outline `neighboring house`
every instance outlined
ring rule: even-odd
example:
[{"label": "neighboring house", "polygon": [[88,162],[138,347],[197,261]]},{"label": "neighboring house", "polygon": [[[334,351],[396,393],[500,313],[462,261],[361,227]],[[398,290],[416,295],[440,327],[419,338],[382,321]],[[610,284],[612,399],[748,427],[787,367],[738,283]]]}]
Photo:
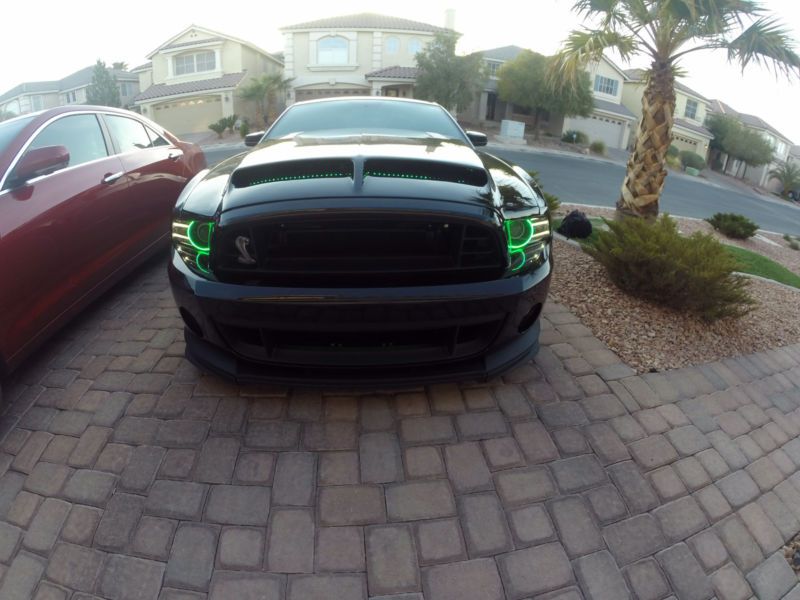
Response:
[{"label": "neighboring house", "polygon": [[282,72],[282,62],[272,55],[249,42],[198,26],[192,25],[162,44],[146,57],[151,61],[132,70],[138,74],[141,91],[135,99],[135,103],[142,113],[176,134],[207,132],[209,125],[224,117],[236,114],[256,121],[260,118],[253,103],[242,100],[238,95],[238,89],[251,79],[262,74]]},{"label": "neighboring house", "polygon": [[[726,174],[738,175],[740,171],[744,171],[744,178],[754,185],[774,191],[780,191],[780,182],[769,177],[768,172],[789,159],[794,146],[791,140],[758,116],[738,112],[729,105],[719,100],[711,100],[711,112],[735,117],[747,128],[757,132],[769,142],[774,151],[773,161],[769,164],[745,169],[739,160],[727,161],[727,155],[723,154],[721,158],[723,166],[727,164]],[[800,162],[800,156],[796,159]]]},{"label": "neighboring house", "polygon": [[790,148],[788,160],[791,163],[796,165],[800,168],[800,145],[795,145]]},{"label": "neighboring house", "polygon": [[[708,154],[709,144],[713,138],[713,134],[703,126],[710,107],[709,100],[682,83],[675,81],[676,104],[673,116],[672,144],[682,151],[687,150],[695,153],[706,159]],[[622,102],[629,109],[640,119],[642,115],[642,98],[646,85],[644,69],[631,69],[625,71],[628,78],[624,86]],[[636,139],[631,139],[632,145]]]},{"label": "neighboring house", "polygon": [[293,102],[334,96],[375,95],[413,97],[413,88],[417,72],[415,55],[432,41],[436,33],[447,29],[428,24],[395,17],[367,13],[321,19],[280,28],[285,41],[284,56],[285,77],[293,79],[288,102]]},{"label": "neighboring house", "polygon": [[[557,113],[540,115],[539,129],[547,135],[560,138],[566,131],[577,130],[586,133],[591,141],[600,140],[609,148],[626,148],[635,116],[621,103],[623,83],[626,79],[625,73],[605,57],[590,64],[586,68],[591,81],[595,107],[589,117],[565,117]],[[499,68],[506,62],[515,59],[524,49],[517,46],[506,46],[481,52],[488,71],[488,76],[484,89],[468,111],[459,117],[484,123],[506,119],[522,121],[532,125],[532,118],[529,110],[501,100],[497,94]]]},{"label": "neighboring house", "polygon": [[[95,65],[84,68],[60,80],[59,95],[59,105],[78,104],[88,104],[87,91],[92,82]],[[108,68],[109,72],[116,78],[120,94],[121,106],[125,108],[132,106],[134,97],[139,93],[139,79],[137,74],[127,71]]]},{"label": "neighboring house", "polygon": [[511,45],[487,50],[480,52],[488,74],[484,87],[469,109],[460,114],[459,117],[470,122],[481,123],[499,121],[506,119],[513,119],[515,107],[511,104],[499,99],[498,94],[498,71],[503,64],[517,57],[525,49],[519,46]]},{"label": "neighboring house", "polygon": [[[0,96],[0,112],[5,111],[17,114],[23,114],[62,105],[87,103],[87,90],[92,81],[94,64],[75,72],[60,80],[41,82],[26,82],[15,87]],[[139,83],[137,75],[127,71],[108,69],[117,78],[122,107],[127,107],[131,105],[134,96],[138,93]]]}]

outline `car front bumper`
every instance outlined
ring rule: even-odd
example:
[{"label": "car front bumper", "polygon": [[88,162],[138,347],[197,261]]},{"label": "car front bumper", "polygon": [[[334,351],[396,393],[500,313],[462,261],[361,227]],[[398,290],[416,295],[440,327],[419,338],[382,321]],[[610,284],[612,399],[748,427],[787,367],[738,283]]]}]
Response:
[{"label": "car front bumper", "polygon": [[494,281],[451,285],[392,288],[280,288],[228,284],[204,279],[191,272],[173,251],[169,272],[173,294],[186,325],[186,357],[200,368],[243,383],[275,383],[289,385],[367,387],[409,385],[450,381],[483,380],[496,376],[538,352],[539,316],[549,288],[552,259],[532,273]]}]

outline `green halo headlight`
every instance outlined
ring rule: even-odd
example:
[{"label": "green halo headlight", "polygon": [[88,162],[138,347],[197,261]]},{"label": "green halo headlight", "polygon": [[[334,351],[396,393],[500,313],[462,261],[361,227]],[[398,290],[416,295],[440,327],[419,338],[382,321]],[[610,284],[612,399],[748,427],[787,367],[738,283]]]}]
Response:
[{"label": "green halo headlight", "polygon": [[210,249],[210,243],[213,230],[213,223],[209,222],[196,221],[192,221],[188,224],[187,231],[187,236],[191,244],[199,251],[208,252]]},{"label": "green halo headlight", "polygon": [[195,273],[204,276],[211,273],[210,258],[214,228],[214,223],[210,221],[175,219],[172,224],[172,233],[173,247],[186,265]]},{"label": "green halo headlight", "polygon": [[546,216],[515,219],[509,219],[505,221],[506,238],[508,258],[508,269],[507,274],[512,275],[537,268],[543,263],[547,256],[551,236],[549,218]]}]

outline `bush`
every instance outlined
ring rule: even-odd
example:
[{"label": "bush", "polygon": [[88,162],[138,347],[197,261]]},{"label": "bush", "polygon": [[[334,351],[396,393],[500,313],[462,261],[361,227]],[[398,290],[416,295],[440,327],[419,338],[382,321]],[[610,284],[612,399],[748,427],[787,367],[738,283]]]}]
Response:
[{"label": "bush", "polygon": [[219,138],[222,138],[222,135],[227,127],[227,125],[224,121],[224,119],[221,119],[215,123],[213,123],[208,126],[212,131],[216,132]]},{"label": "bush", "polygon": [[250,126],[249,121],[244,117],[240,123],[239,132],[242,138],[245,138],[249,134],[250,130]]},{"label": "bush", "polygon": [[800,250],[800,244],[798,244],[798,242],[793,241],[788,244],[788,246],[789,248],[795,250]]},{"label": "bush", "polygon": [[606,147],[603,141],[596,140],[591,143],[589,147],[591,152],[595,154],[604,155],[606,150]]},{"label": "bush", "polygon": [[575,130],[567,130],[562,136],[561,141],[563,142],[581,144],[587,144],[589,140],[587,135],[583,132]]},{"label": "bush", "polygon": [[669,157],[673,157],[678,158],[680,153],[680,152],[679,148],[673,145],[670,145],[667,152],[667,156]]},{"label": "bush", "polygon": [[678,156],[671,156],[667,155],[666,160],[668,166],[674,169],[679,170],[683,167]]},{"label": "bush", "polygon": [[544,192],[543,196],[547,204],[548,210],[552,214],[559,209],[561,204],[559,198],[555,195]]},{"label": "bush", "polygon": [[235,114],[222,118],[219,123],[224,123],[229,132],[229,133],[233,133],[233,129],[238,118],[239,117]]},{"label": "bush", "polygon": [[705,161],[702,156],[690,151],[680,151],[679,156],[681,163],[684,168],[688,167],[700,170],[705,169]]},{"label": "bush", "polygon": [[718,231],[731,238],[740,239],[746,239],[752,237],[758,229],[758,225],[742,215],[731,213],[716,213],[710,218],[706,220]]},{"label": "bush", "polygon": [[608,231],[598,230],[596,244],[585,246],[586,251],[605,267],[612,281],[623,290],[632,295],[679,310],[690,311],[708,322],[727,317],[739,317],[750,311],[754,302],[747,292],[748,281],[733,274],[739,268],[736,261],[721,244],[710,235],[697,232],[687,239],[678,233],[676,222],[666,214],[654,222],[633,218],[625,218],[620,221],[606,221]]}]

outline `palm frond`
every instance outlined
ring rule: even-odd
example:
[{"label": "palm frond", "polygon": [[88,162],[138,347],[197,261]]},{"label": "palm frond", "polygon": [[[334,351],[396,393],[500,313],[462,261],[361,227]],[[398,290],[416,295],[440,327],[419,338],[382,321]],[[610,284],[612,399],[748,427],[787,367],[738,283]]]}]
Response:
[{"label": "palm frond", "polygon": [[743,69],[752,62],[772,69],[776,74],[781,73],[789,76],[793,75],[800,77],[800,57],[794,48],[792,38],[788,29],[781,24],[775,17],[762,17],[757,20],[734,39],[720,43],[721,48],[727,49],[729,60],[738,62]]},{"label": "palm frond", "polygon": [[573,81],[588,63],[601,59],[604,51],[612,49],[617,51],[625,62],[637,51],[638,45],[635,38],[604,29],[573,30],[563,44],[561,51],[554,56],[551,68],[551,75],[560,80]]}]

